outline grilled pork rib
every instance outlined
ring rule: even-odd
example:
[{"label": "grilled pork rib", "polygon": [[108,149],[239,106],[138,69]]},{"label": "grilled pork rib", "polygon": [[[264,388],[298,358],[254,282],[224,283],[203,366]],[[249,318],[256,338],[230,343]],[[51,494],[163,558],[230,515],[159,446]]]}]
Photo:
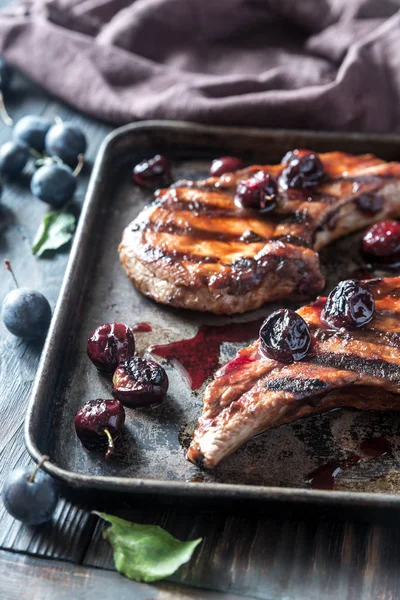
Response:
[{"label": "grilled pork rib", "polygon": [[205,468],[212,468],[254,436],[268,429],[305,417],[340,407],[351,407],[374,410],[400,410],[400,371],[400,277],[371,280],[366,282],[375,300],[375,316],[368,324],[359,329],[347,330],[334,330],[321,321],[321,313],[327,298],[318,298],[316,302],[302,308],[297,311],[307,323],[313,339],[311,352],[302,360],[289,365],[267,358],[260,353],[259,340],[242,350],[215,374],[214,379],[208,386],[204,395],[204,410],[187,455],[189,460]]},{"label": "grilled pork rib", "polygon": [[327,177],[325,182],[307,190],[280,190],[278,206],[273,212],[262,215],[254,211],[235,206],[233,199],[237,183],[260,170],[278,178],[284,165],[255,166],[236,172],[198,182],[182,181],[167,189],[158,190],[154,204],[143,210],[125,230],[119,249],[121,261],[127,274],[139,290],[159,302],[179,307],[225,314],[239,313],[259,307],[266,302],[289,297],[305,298],[316,294],[323,288],[324,279],[320,271],[318,250],[333,240],[383,218],[400,216],[400,163],[385,163],[372,155],[356,156],[337,152],[319,155]]}]

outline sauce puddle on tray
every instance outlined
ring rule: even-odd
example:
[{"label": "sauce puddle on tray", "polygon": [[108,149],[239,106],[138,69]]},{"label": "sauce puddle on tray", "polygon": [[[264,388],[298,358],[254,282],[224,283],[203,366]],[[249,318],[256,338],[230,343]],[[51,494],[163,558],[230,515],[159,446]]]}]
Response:
[{"label": "sauce puddle on tray", "polygon": [[150,350],[153,354],[172,361],[177,361],[183,367],[192,390],[196,390],[201,387],[205,380],[213,374],[219,365],[220,347],[223,342],[244,342],[256,339],[264,319],[241,323],[232,323],[221,326],[213,326],[205,325],[201,327],[193,338],[170,343],[170,344],[153,346]]},{"label": "sauce puddle on tray", "polygon": [[385,438],[379,437],[363,440],[360,444],[360,455],[354,455],[339,461],[333,461],[317,468],[308,475],[305,483],[314,489],[329,490],[334,490],[335,479],[339,474],[351,468],[362,461],[368,460],[382,456],[391,454],[392,450],[391,443]]}]

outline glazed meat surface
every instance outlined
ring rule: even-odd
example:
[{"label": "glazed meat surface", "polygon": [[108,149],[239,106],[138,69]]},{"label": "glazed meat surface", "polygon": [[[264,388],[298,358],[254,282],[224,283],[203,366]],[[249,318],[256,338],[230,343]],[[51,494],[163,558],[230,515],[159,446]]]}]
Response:
[{"label": "glazed meat surface", "polygon": [[280,190],[277,208],[266,215],[238,207],[233,200],[237,184],[260,170],[278,178],[284,165],[256,165],[237,172],[200,181],[181,181],[166,189],[159,190],[153,203],[141,212],[125,230],[119,247],[120,259],[127,274],[140,291],[159,302],[179,307],[225,314],[239,313],[260,307],[266,302],[288,297],[302,298],[315,296],[323,288],[324,280],[320,270],[318,250],[333,240],[383,218],[400,216],[400,163],[385,163],[372,155],[355,156],[338,152],[320,154],[326,177],[324,182],[306,190]]},{"label": "glazed meat surface", "polygon": [[320,318],[327,298],[319,298],[313,303],[297,311],[307,323],[313,340],[312,351],[302,360],[288,365],[265,357],[260,351],[259,340],[242,350],[215,374],[214,379],[208,386],[204,395],[204,410],[188,452],[188,459],[204,468],[212,468],[254,436],[266,430],[305,417],[341,407],[350,407],[373,410],[400,410],[400,359],[400,277],[371,280],[366,282],[375,300],[375,314],[373,320],[361,328],[350,330],[329,328]]}]

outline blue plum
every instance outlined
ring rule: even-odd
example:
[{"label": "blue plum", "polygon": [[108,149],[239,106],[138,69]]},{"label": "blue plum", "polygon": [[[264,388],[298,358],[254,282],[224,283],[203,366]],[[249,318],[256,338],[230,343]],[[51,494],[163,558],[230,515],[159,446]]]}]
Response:
[{"label": "blue plum", "polygon": [[34,148],[37,152],[42,153],[45,147],[45,138],[47,133],[52,126],[52,122],[48,119],[44,117],[35,115],[27,115],[19,120],[15,125],[13,129],[13,137],[16,141],[24,144],[30,148]]},{"label": "blue plum", "polygon": [[47,474],[40,470],[35,473],[32,481],[33,467],[19,467],[9,473],[5,480],[3,487],[3,499],[4,505],[8,513],[16,519],[28,525],[36,525],[44,523],[50,520],[56,508],[58,497],[58,492],[56,482]]},{"label": "blue plum", "polygon": [[80,154],[84,155],[87,147],[87,140],[82,130],[75,124],[66,121],[53,125],[48,132],[45,139],[45,146],[47,153],[51,156],[57,156],[65,163],[73,167],[77,165]]},{"label": "blue plum", "polygon": [[26,340],[32,340],[43,339],[47,333],[51,320],[51,308],[48,301],[41,293],[27,288],[18,288],[8,293],[3,301],[1,313],[3,321],[7,329],[14,335]]},{"label": "blue plum", "polygon": [[59,164],[51,164],[40,167],[34,174],[31,180],[31,193],[35,196],[54,207],[59,208],[63,206],[74,194],[76,189],[77,183],[72,171],[67,165]]},{"label": "blue plum", "polygon": [[9,176],[11,177],[19,175],[25,167],[30,157],[29,149],[22,143],[14,141],[8,141],[0,147],[0,174],[4,176]]}]

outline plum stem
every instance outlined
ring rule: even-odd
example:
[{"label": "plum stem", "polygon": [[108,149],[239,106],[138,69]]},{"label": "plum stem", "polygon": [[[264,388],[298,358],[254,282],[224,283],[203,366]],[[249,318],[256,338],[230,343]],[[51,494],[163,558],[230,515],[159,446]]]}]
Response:
[{"label": "plum stem", "polygon": [[9,259],[5,259],[4,262],[8,271],[11,273],[13,279],[17,289],[18,287],[19,289],[19,285],[12,268],[11,263]]},{"label": "plum stem", "polygon": [[104,433],[105,433],[108,439],[108,446],[107,451],[105,455],[105,458],[108,459],[114,451],[115,449],[114,441],[108,429],[104,429]]},{"label": "plum stem", "polygon": [[13,121],[11,117],[9,115],[7,111],[5,106],[3,94],[0,91],[0,116],[3,122],[8,126],[13,126]]},{"label": "plum stem", "polygon": [[49,460],[49,456],[45,455],[43,455],[35,467],[32,473],[28,478],[28,480],[30,483],[34,483],[36,475],[39,469],[41,468],[45,461]]},{"label": "plum stem", "polygon": [[80,174],[84,165],[84,157],[82,153],[81,152],[78,156],[78,162],[73,172],[73,176],[76,177]]},{"label": "plum stem", "polygon": [[63,122],[62,118],[58,115],[57,114],[54,118],[54,120],[57,125],[61,125]]},{"label": "plum stem", "polygon": [[40,153],[35,149],[31,147],[29,147],[29,151],[31,155],[32,156],[37,159],[43,159],[43,155]]},{"label": "plum stem", "polygon": [[35,162],[35,166],[38,167],[56,164],[60,164],[60,165],[64,164],[62,160],[59,157],[55,156],[49,156],[45,154],[42,156],[41,154],[40,157]]}]

